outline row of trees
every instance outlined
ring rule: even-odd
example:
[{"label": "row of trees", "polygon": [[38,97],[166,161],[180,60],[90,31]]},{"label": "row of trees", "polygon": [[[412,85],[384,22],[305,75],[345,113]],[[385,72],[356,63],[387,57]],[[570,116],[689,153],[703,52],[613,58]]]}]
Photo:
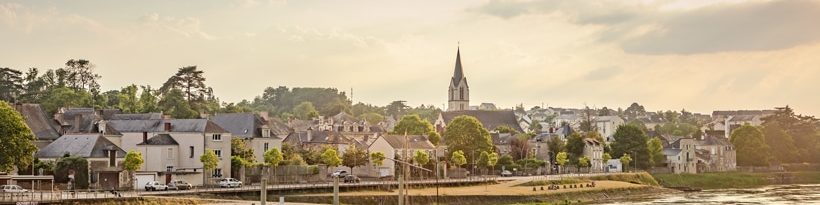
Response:
[{"label": "row of trees", "polygon": [[762,126],[757,127],[749,125],[744,125],[732,131],[730,140],[735,147],[737,152],[737,164],[741,166],[767,166],[773,164],[787,163],[820,162],[820,130],[818,130],[818,120],[812,116],[797,115],[788,107],[779,108],[773,115],[763,118],[763,122]]}]

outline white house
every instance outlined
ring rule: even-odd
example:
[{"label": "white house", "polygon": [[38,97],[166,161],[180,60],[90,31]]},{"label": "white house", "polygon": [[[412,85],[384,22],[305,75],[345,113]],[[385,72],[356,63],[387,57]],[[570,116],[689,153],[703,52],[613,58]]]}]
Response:
[{"label": "white house", "polygon": [[[127,151],[135,150],[142,153],[146,164],[137,173],[142,176],[137,179],[149,179],[152,175],[154,180],[167,182],[174,179],[184,180],[195,185],[202,185],[205,177],[211,179],[211,184],[216,178],[229,177],[231,168],[230,164],[231,150],[231,133],[225,130],[213,122],[206,119],[162,119],[158,120],[111,120],[107,123],[122,133],[122,148]],[[199,159],[206,149],[215,153],[219,159],[219,165],[208,173],[203,170],[203,165]],[[170,172],[170,177],[166,176]]]},{"label": "white house", "polygon": [[618,159],[611,159],[607,161],[605,169],[606,172],[622,172],[623,169],[621,161]]},{"label": "white house", "polygon": [[[402,159],[402,154],[406,154],[408,158],[412,158],[415,151],[420,150],[428,153],[429,156],[435,156],[435,147],[425,136],[419,135],[382,135],[377,138],[374,143],[370,145],[368,149],[370,153],[379,152],[384,153],[386,159],[379,168],[379,176],[395,176],[395,170],[397,163],[389,159],[397,159],[409,161],[413,160]],[[403,152],[405,149],[407,152]]]},{"label": "white house", "polygon": [[88,133],[86,134],[67,134],[60,137],[50,144],[39,150],[34,156],[42,161],[50,161],[55,162],[60,158],[67,155],[85,158],[89,164],[89,184],[98,188],[110,189],[113,188],[127,187],[127,175],[123,172],[122,163],[125,155],[125,151],[104,137],[99,133]]},{"label": "white house", "polygon": [[607,144],[615,141],[613,137],[616,132],[618,127],[624,124],[624,120],[617,116],[600,116],[595,118],[594,123],[595,121],[595,126],[600,135],[605,139]]},{"label": "white house", "polygon": [[211,119],[212,121],[229,132],[233,138],[238,138],[243,139],[247,146],[253,149],[254,155],[256,162],[264,162],[264,153],[271,149],[275,148],[281,150],[283,138],[287,136],[287,130],[274,132],[274,128],[280,127],[271,124],[277,122],[270,122],[266,113],[262,113],[259,115],[252,113],[217,113]]}]

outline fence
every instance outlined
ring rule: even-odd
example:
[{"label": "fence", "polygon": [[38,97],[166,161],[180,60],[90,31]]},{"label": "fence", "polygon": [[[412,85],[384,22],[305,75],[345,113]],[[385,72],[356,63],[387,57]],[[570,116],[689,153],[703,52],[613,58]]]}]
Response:
[{"label": "fence", "polygon": [[107,190],[80,190],[76,191],[33,191],[22,193],[14,193],[0,192],[0,203],[34,202],[57,202],[65,200],[70,200],[77,199],[81,200],[90,199],[107,199],[129,197],[138,197],[140,193],[134,192],[127,192]]}]

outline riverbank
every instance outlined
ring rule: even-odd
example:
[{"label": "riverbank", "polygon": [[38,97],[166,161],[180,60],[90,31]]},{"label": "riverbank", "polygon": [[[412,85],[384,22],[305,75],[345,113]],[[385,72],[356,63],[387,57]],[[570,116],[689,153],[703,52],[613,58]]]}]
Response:
[{"label": "riverbank", "polygon": [[652,176],[659,182],[661,186],[668,187],[687,187],[705,189],[751,188],[755,188],[769,185],[788,184],[816,184],[820,183],[820,171],[808,171],[804,172],[788,172],[766,173],[733,172],[717,173],[687,174],[653,174]]}]

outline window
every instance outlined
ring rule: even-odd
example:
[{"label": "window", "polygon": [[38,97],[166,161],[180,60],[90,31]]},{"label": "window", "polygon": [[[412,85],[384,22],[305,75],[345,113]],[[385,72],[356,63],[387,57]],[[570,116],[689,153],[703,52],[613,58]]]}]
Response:
[{"label": "window", "polygon": [[189,149],[189,158],[194,158],[194,146],[190,146]]},{"label": "window", "polygon": [[175,158],[173,148],[167,148],[167,159],[169,160],[173,160]]},{"label": "window", "polygon": [[212,140],[215,141],[222,141],[221,134],[213,134],[212,136]]},{"label": "window", "polygon": [[220,158],[222,157],[222,153],[220,149],[214,149],[213,151],[216,156]]},{"label": "window", "polygon": [[270,136],[270,129],[262,129],[262,137],[267,138],[271,137]]},{"label": "window", "polygon": [[463,88],[459,88],[460,96],[460,100],[464,100],[464,92]]},{"label": "window", "polygon": [[116,167],[116,157],[117,151],[115,150],[109,150],[109,167]]},{"label": "window", "polygon": [[265,148],[263,148],[265,152],[267,152],[269,148],[269,143],[264,143],[263,147]]},{"label": "window", "polygon": [[221,177],[222,175],[222,169],[220,168],[215,168],[213,171],[213,175],[211,176],[216,177]]}]

